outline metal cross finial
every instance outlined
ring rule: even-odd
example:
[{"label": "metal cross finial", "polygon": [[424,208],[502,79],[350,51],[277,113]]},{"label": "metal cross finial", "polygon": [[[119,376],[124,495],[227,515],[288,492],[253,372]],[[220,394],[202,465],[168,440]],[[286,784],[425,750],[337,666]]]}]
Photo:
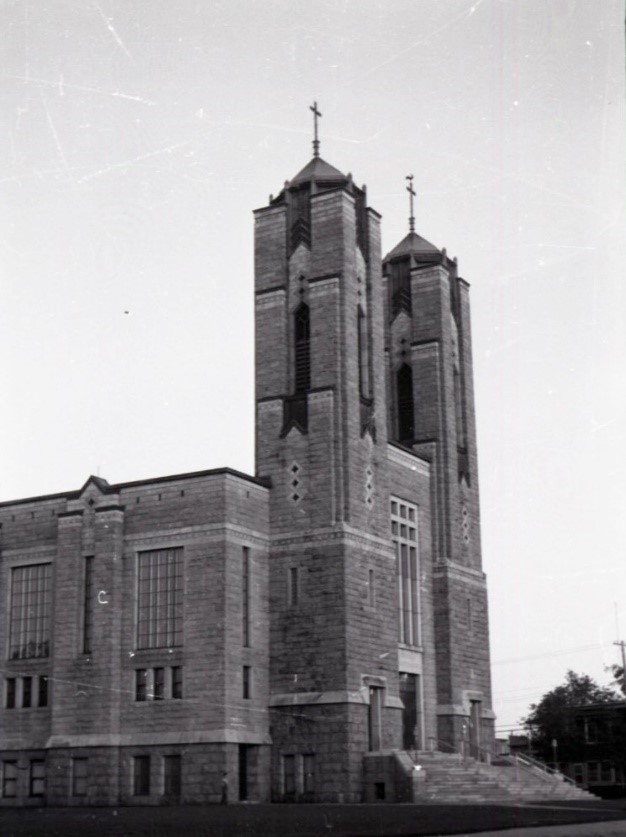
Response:
[{"label": "metal cross finial", "polygon": [[318,118],[322,116],[317,107],[317,102],[314,102],[310,109],[314,115],[314,136],[313,145],[314,157],[319,157],[319,146],[320,144],[318,136]]},{"label": "metal cross finial", "polygon": [[410,197],[410,215],[409,222],[410,232],[415,232],[414,203],[414,197],[417,195],[413,187],[413,182],[414,176],[410,175],[405,177],[408,182],[409,180],[409,184],[406,188],[409,193]]}]

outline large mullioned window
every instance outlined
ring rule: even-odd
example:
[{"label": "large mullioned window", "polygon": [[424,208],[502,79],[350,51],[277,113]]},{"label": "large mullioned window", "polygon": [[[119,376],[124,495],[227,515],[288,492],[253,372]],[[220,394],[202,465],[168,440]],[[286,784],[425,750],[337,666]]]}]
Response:
[{"label": "large mullioned window", "polygon": [[417,532],[417,507],[399,499],[391,498],[391,515],[392,537],[396,554],[398,590],[399,636],[400,643],[413,646],[420,646],[420,600],[419,581],[420,577]]},{"label": "large mullioned window", "polygon": [[182,645],[183,595],[183,548],[172,548],[139,553],[138,558],[138,580],[137,647],[141,649],[169,647]]},{"label": "large mullioned window", "polygon": [[51,563],[15,567],[11,571],[10,627],[9,659],[41,658],[49,657],[51,596]]}]

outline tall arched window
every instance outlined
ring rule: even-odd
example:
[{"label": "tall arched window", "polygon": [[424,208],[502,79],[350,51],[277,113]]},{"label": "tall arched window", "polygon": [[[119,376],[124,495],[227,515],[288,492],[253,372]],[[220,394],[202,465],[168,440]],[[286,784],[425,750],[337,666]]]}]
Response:
[{"label": "tall arched window", "polygon": [[295,393],[307,392],[310,387],[310,318],[309,309],[306,304],[302,303],[296,310],[294,316],[294,347]]},{"label": "tall arched window", "polygon": [[400,441],[412,441],[414,436],[414,417],[412,371],[410,365],[404,364],[398,369],[396,378],[397,390],[398,434]]}]

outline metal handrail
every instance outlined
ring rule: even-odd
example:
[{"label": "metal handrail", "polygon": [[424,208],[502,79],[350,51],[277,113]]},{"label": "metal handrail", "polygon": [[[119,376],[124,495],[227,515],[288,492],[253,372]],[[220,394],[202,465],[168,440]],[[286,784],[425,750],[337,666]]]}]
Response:
[{"label": "metal handrail", "polygon": [[527,754],[516,753],[511,756],[520,762],[529,766],[534,767],[550,775],[558,777],[567,783],[577,787],[576,782],[557,768],[550,767],[548,764]]},{"label": "metal handrail", "polygon": [[[449,753],[458,754],[464,759],[473,758],[468,751],[468,742],[463,739],[457,742],[441,739],[431,736],[429,739],[431,751],[438,750],[445,752],[446,746]],[[473,745],[473,749],[477,751],[477,761],[490,764],[494,757],[493,752],[478,745]]]}]

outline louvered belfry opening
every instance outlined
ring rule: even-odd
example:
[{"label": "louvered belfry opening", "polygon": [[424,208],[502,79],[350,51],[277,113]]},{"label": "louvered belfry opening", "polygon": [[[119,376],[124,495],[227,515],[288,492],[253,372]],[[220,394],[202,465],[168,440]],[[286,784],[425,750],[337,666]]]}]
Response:
[{"label": "louvered belfry opening", "polygon": [[408,364],[404,364],[398,369],[397,379],[398,435],[400,441],[404,443],[411,443],[414,436],[413,378],[411,368]]},{"label": "louvered belfry opening", "polygon": [[392,319],[396,317],[402,310],[411,315],[412,306],[411,301],[410,276],[410,265],[407,259],[399,262],[392,263],[390,267],[391,279],[391,305]]},{"label": "louvered belfry opening", "polygon": [[294,336],[295,350],[294,354],[295,368],[295,392],[300,393],[307,392],[310,387],[310,315],[308,306],[302,302],[295,311],[294,320]]}]

